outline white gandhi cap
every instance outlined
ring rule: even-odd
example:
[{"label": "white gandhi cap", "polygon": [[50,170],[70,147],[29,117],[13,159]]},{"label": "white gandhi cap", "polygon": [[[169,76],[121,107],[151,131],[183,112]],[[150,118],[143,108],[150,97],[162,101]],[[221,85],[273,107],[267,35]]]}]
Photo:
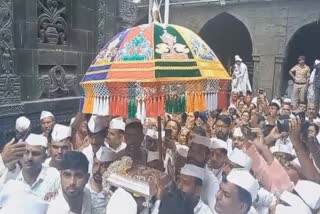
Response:
[{"label": "white gandhi cap", "polygon": [[22,117],[17,118],[16,122],[16,126],[15,127],[18,132],[22,132],[26,131],[30,128],[31,122],[29,119],[24,116],[20,116]]},{"label": "white gandhi cap", "polygon": [[239,165],[244,168],[248,170],[250,170],[252,165],[252,159],[245,153],[237,148],[236,148],[228,155],[228,159],[232,162]]},{"label": "white gandhi cap", "polygon": [[125,123],[121,117],[117,117],[119,118],[115,118],[111,120],[109,128],[112,129],[120,130],[125,131]]},{"label": "white gandhi cap", "polygon": [[[300,197],[294,194],[287,191],[285,191],[281,194],[280,199],[280,200],[286,203],[291,207],[295,209],[295,213],[311,214],[311,210],[310,209],[303,201]],[[280,208],[278,207],[279,205],[276,208],[276,213],[281,213],[280,211],[282,211],[283,207],[280,206]],[[278,212],[277,211],[279,209],[281,210]]]},{"label": "white gandhi cap", "polygon": [[185,145],[176,145],[176,148],[179,155],[183,157],[187,158],[189,149],[189,147]]},{"label": "white gandhi cap", "polygon": [[227,179],[227,181],[236,185],[244,189],[250,193],[252,200],[252,202],[256,199],[258,192],[260,188],[258,181],[250,174],[248,170],[244,169],[233,169],[228,175],[226,179]]},{"label": "white gandhi cap", "polygon": [[42,111],[41,113],[40,120],[44,119],[45,118],[50,117],[54,118],[54,116],[51,112],[47,111]]},{"label": "white gandhi cap", "polygon": [[132,195],[123,189],[122,188],[118,188],[113,194],[110,199],[107,205],[106,210],[106,214],[137,214],[137,204],[135,200]]},{"label": "white gandhi cap", "polygon": [[26,138],[25,142],[28,144],[32,146],[42,146],[46,148],[47,148],[48,141],[47,138],[42,135],[32,134],[32,133]]},{"label": "white gandhi cap", "polygon": [[274,146],[270,148],[270,151],[273,153],[271,154],[278,153],[283,153],[294,156],[294,152],[290,144],[286,144],[280,143],[278,144],[277,144]]},{"label": "white gandhi cap", "polygon": [[294,188],[294,189],[303,200],[311,209],[315,209],[315,210],[320,208],[320,185],[311,181],[303,180],[299,180]]},{"label": "white gandhi cap", "polygon": [[116,153],[110,149],[104,146],[101,146],[99,150],[97,151],[96,156],[97,159],[102,162],[110,162],[115,160],[116,158]]},{"label": "white gandhi cap", "polygon": [[202,180],[203,180],[205,175],[205,171],[204,168],[199,167],[192,164],[187,164],[181,169],[180,174],[186,175],[198,178]]},{"label": "white gandhi cap", "polygon": [[213,138],[212,140],[212,144],[211,149],[225,149],[226,151],[228,150],[227,143],[224,141],[217,138]]},{"label": "white gandhi cap", "polygon": [[[148,136],[154,139],[158,139],[158,131],[152,129],[148,129],[146,133],[146,136]],[[163,130],[161,133],[162,138],[166,137],[165,136],[165,132]]]},{"label": "white gandhi cap", "polygon": [[71,137],[71,129],[70,127],[59,124],[56,124],[53,129],[52,134],[51,132],[52,139],[53,141],[58,142],[68,138]]},{"label": "white gandhi cap", "polygon": [[88,128],[90,132],[94,134],[99,132],[107,128],[107,124],[105,118],[101,116],[92,115],[88,123]]},{"label": "white gandhi cap", "polygon": [[193,143],[197,144],[202,145],[210,149],[211,147],[211,139],[207,137],[202,136],[195,134],[191,134],[191,138],[190,142]]}]

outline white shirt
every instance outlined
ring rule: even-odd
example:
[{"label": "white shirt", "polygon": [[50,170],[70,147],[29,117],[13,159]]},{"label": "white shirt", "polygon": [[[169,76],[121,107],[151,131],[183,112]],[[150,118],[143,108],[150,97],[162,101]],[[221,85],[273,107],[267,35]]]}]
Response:
[{"label": "white shirt", "polygon": [[[70,213],[70,209],[69,205],[65,199],[63,195],[62,189],[60,188],[59,192],[56,198],[50,202],[47,214],[68,214]],[[92,213],[91,208],[91,204],[92,202],[90,190],[89,191],[86,187],[84,190],[82,209],[82,214],[90,214]]]},{"label": "white shirt", "polygon": [[121,144],[117,147],[119,148],[115,149],[111,148],[109,144],[105,142],[105,146],[112,151],[116,153],[118,153],[123,150],[127,147],[127,144],[123,142],[121,142]]},{"label": "white shirt", "polygon": [[227,143],[227,147],[228,155],[230,155],[233,150],[233,143],[232,139],[228,138],[226,142]]},{"label": "white shirt", "polygon": [[198,203],[195,207],[194,210],[194,214],[213,214],[213,213],[209,207],[205,204],[204,204],[202,200],[200,199]]},{"label": "white shirt", "polygon": [[92,201],[92,214],[104,214],[106,213],[107,199],[105,195],[104,196],[103,191],[101,192],[96,192],[91,188],[91,184],[92,180],[90,179],[86,186],[91,193]]},{"label": "white shirt", "polygon": [[47,167],[43,166],[35,182],[30,186],[26,183],[23,176],[22,171],[21,171],[16,179],[16,180],[20,181],[26,185],[34,194],[42,199],[46,196],[47,192],[48,193],[58,192],[60,185],[60,174],[58,170],[52,167]]},{"label": "white shirt", "polygon": [[205,168],[205,175],[203,181],[202,189],[201,194],[201,199],[205,204],[209,206],[211,210],[215,210],[214,209],[216,201],[216,195],[220,188],[220,182],[209,168]]},{"label": "white shirt", "polygon": [[88,174],[89,172],[91,175],[94,159],[94,155],[91,143],[90,145],[89,145],[82,150],[82,153],[85,154],[85,155],[87,158],[89,162],[88,170]]},{"label": "white shirt", "polygon": [[43,166],[50,167],[50,163],[52,159],[51,157],[49,158],[47,158],[43,164]]}]

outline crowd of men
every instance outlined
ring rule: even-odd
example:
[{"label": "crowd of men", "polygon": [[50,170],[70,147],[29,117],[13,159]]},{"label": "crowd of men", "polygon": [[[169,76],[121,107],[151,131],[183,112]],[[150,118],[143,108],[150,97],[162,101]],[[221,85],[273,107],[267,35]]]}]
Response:
[{"label": "crowd of men", "polygon": [[[148,118],[144,121],[128,118],[92,115],[77,113],[68,126],[56,123],[54,115],[46,110],[41,113],[39,122],[43,131],[39,134],[33,133],[30,120],[23,116],[16,119],[16,137],[6,144],[1,152],[0,165],[0,214],[31,214],[141,214],[243,214],[294,213],[305,214],[320,213],[320,143],[319,88],[315,87],[316,98],[311,101],[301,95],[299,69],[308,74],[302,62],[289,72],[296,78],[294,94],[299,94],[302,99],[294,100],[287,98],[267,100],[267,95],[263,89],[258,89],[255,96],[249,91],[244,94],[232,90],[229,109],[206,112],[193,112],[164,115],[160,124],[157,118]],[[148,204],[140,201],[138,196],[127,189],[119,188],[106,189],[104,184],[106,174],[113,164],[124,157],[130,157],[134,165],[142,165],[167,173],[173,181],[169,188],[159,188]],[[314,75],[314,80],[320,76],[320,71]],[[161,123],[161,135],[157,132]]]}]

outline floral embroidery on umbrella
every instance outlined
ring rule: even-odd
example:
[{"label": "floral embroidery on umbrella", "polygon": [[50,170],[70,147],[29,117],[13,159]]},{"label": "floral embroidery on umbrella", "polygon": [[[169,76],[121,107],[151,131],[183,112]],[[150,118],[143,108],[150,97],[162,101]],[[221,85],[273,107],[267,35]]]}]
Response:
[{"label": "floral embroidery on umbrella", "polygon": [[132,39],[132,40],[125,43],[123,48],[119,51],[117,56],[117,60],[128,61],[137,61],[148,60],[152,59],[153,51],[152,52],[151,42],[147,40],[146,39],[142,32],[140,32],[137,36]]},{"label": "floral embroidery on umbrella", "polygon": [[164,29],[164,34],[161,36],[160,37],[163,42],[163,43],[158,44],[156,47],[156,52],[159,54],[161,54],[161,58],[164,59],[188,59],[188,54],[190,51],[185,45],[178,43],[177,42],[177,38],[169,33],[165,30]]},{"label": "floral embroidery on umbrella", "polygon": [[192,35],[190,35],[190,39],[192,44],[192,49],[197,57],[199,57],[206,60],[212,60],[217,59],[217,58],[213,51],[205,44],[200,39],[195,37]]}]

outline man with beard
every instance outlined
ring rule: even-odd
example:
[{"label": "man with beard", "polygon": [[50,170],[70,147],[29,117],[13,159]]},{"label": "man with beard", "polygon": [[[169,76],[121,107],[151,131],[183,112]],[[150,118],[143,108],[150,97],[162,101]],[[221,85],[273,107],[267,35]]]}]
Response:
[{"label": "man with beard", "polygon": [[96,154],[93,165],[92,175],[86,187],[90,190],[92,198],[92,214],[105,214],[106,212],[107,199],[106,196],[102,190],[103,190],[102,181],[102,176],[109,166],[116,158],[116,153],[104,146],[102,146]]},{"label": "man with beard", "polygon": [[107,122],[105,118],[101,116],[92,115],[88,123],[88,136],[90,143],[90,145],[86,147],[82,150],[82,152],[86,157],[89,162],[88,172],[90,173],[92,172],[93,160],[95,155],[102,145],[104,145],[104,142],[106,135]]},{"label": "man with beard", "polygon": [[61,169],[61,165],[63,156],[64,153],[71,150],[71,128],[67,126],[56,124],[53,129],[52,133],[51,134],[48,138],[49,138],[49,150],[50,158],[49,158],[45,161],[44,165],[50,167],[48,166],[53,167],[59,170]]},{"label": "man with beard", "polygon": [[[26,151],[22,159],[22,170],[16,179],[16,181],[12,180],[8,181],[4,186],[0,195],[4,195],[8,192],[13,191],[11,187],[13,182],[19,181],[20,185],[27,191],[31,192],[39,198],[44,199],[47,193],[57,192],[59,188],[60,184],[59,172],[54,168],[50,167],[46,167],[42,165],[46,157],[47,139],[42,135],[30,134],[26,140]],[[11,193],[14,194],[14,192]]]},{"label": "man with beard", "polygon": [[317,110],[315,105],[313,103],[309,103],[308,106],[307,112],[307,116],[306,120],[311,121],[309,122],[314,122],[312,121],[317,120],[318,116]]},{"label": "man with beard", "polygon": [[220,182],[222,181],[222,177],[223,167],[228,157],[227,156],[227,143],[219,139],[213,139],[212,145],[210,151],[210,157],[208,162],[207,167],[211,170],[218,180]]},{"label": "man with beard", "polygon": [[178,189],[180,189],[185,195],[186,200],[190,203],[191,207],[194,207],[194,214],[212,214],[212,213],[209,207],[205,204],[203,202],[200,197],[202,189],[203,180],[205,176],[204,168],[202,168],[192,164],[186,164],[181,170],[181,172],[177,183]]},{"label": "man with beard", "polygon": [[47,111],[43,111],[41,112],[40,121],[42,131],[42,135],[46,137],[48,137],[48,135],[53,128],[55,124],[55,120],[54,116],[51,112]]},{"label": "man with beard", "polygon": [[215,195],[217,192],[219,188],[219,182],[218,180],[211,170],[209,170],[206,166],[209,157],[211,145],[212,145],[210,138],[193,134],[191,136],[190,144],[190,148],[188,152],[187,161],[188,164],[191,164],[203,169],[202,189],[200,195],[201,193],[201,198],[204,203],[208,205],[213,211],[215,200]]},{"label": "man with beard", "polygon": [[126,155],[132,158],[133,162],[133,164],[137,164],[146,165],[147,161],[147,153],[144,149],[140,148],[144,138],[143,131],[143,127],[140,120],[136,119],[129,119],[126,124],[125,131],[125,141],[127,145],[125,152]]},{"label": "man with beard", "polygon": [[215,126],[216,137],[221,140],[225,141],[227,145],[228,153],[229,155],[232,151],[232,139],[229,138],[229,136],[231,128],[231,123],[232,123],[231,119],[229,115],[220,115],[217,119]]},{"label": "man with beard", "polygon": [[216,196],[217,201],[215,207],[215,211],[219,214],[247,214],[251,208],[252,202],[256,199],[259,188],[259,183],[247,170],[243,169],[233,169],[227,176],[225,181],[220,185],[220,189]]},{"label": "man with beard", "polygon": [[61,180],[61,187],[58,194],[55,199],[51,201],[48,209],[47,214],[71,214],[69,213],[78,214],[92,214],[91,207],[92,200],[90,191],[85,187],[89,179],[90,175],[88,172],[88,167],[89,163],[86,157],[83,153],[75,151],[69,151],[64,154],[61,167],[62,166],[60,174]]},{"label": "man with beard", "polygon": [[115,153],[122,153],[126,147],[126,143],[123,142],[124,138],[125,124],[122,118],[113,118],[110,123],[108,132],[106,140],[106,147]]}]

